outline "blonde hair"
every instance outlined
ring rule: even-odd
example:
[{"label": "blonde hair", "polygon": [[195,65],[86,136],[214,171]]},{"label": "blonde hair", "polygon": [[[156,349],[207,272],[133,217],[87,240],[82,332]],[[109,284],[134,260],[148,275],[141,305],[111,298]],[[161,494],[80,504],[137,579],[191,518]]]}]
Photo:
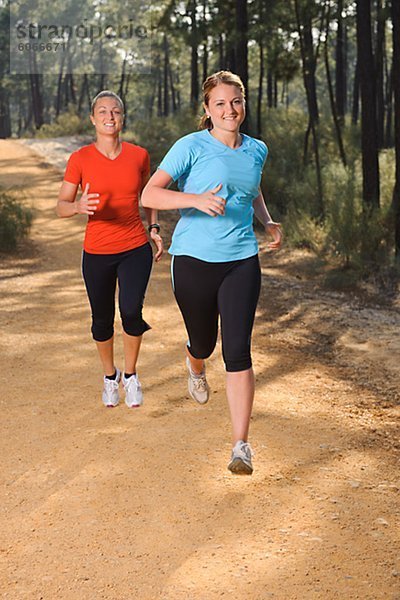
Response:
[{"label": "blonde hair", "polygon": [[[245,98],[245,88],[243,83],[239,76],[229,71],[222,70],[211,75],[205,80],[202,87],[203,99],[203,103],[208,107],[211,91],[220,84],[225,84],[235,86],[239,88],[244,98]],[[211,118],[204,114],[200,119],[198,127],[200,129],[212,129],[212,123]]]},{"label": "blonde hair", "polygon": [[104,90],[100,92],[93,98],[93,99],[91,103],[91,115],[94,115],[94,112],[95,106],[98,100],[105,97],[109,97],[115,100],[119,105],[123,113],[124,113],[124,104],[121,98],[115,93],[109,90]]}]

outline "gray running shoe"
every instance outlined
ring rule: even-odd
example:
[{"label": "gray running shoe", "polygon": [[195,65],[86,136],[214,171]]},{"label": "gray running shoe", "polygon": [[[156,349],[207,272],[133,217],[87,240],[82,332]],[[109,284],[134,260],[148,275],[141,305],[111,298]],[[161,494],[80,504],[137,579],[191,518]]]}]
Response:
[{"label": "gray running shoe", "polygon": [[104,385],[103,389],[102,398],[103,404],[107,407],[116,407],[119,402],[119,383],[121,379],[121,374],[120,370],[116,367],[116,379],[114,380],[109,379],[104,375]]},{"label": "gray running shoe", "polygon": [[125,391],[125,401],[126,405],[130,408],[134,408],[139,407],[143,404],[143,395],[141,385],[139,380],[136,374],[134,374],[130,377],[126,379],[124,373],[122,380]]},{"label": "gray running shoe", "polygon": [[186,356],[186,363],[188,370],[189,374],[188,383],[188,390],[190,395],[194,400],[200,404],[204,404],[208,402],[209,396],[209,387],[206,378],[205,371],[201,374],[197,375],[192,371],[189,358]]},{"label": "gray running shoe", "polygon": [[252,474],[253,470],[252,461],[252,451],[250,445],[242,440],[239,440],[235,445],[232,451],[231,461],[228,465],[228,469],[233,473],[238,474]]}]

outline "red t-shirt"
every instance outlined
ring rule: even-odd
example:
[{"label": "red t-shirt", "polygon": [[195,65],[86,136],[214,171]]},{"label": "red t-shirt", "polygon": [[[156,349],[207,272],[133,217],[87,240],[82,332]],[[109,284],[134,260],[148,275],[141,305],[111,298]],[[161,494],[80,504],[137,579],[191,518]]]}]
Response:
[{"label": "red t-shirt", "polygon": [[86,252],[96,254],[111,254],[123,252],[144,245],[148,240],[147,235],[139,214],[139,194],[150,173],[150,161],[148,152],[143,148],[123,141],[120,154],[112,160],[105,156],[92,144],[83,147],[73,153],[68,161],[64,177],[65,181],[81,186],[82,191],[89,182],[89,193],[99,193],[99,203],[93,216],[89,214],[83,246]]}]

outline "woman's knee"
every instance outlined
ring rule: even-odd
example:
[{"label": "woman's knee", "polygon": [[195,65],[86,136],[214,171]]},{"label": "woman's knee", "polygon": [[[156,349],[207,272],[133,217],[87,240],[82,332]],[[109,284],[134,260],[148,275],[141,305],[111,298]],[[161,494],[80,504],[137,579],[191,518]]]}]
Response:
[{"label": "woman's knee", "polygon": [[239,344],[223,344],[222,352],[226,370],[228,372],[236,372],[246,370],[252,367],[251,351],[250,344],[246,343]]},{"label": "woman's knee", "polygon": [[114,319],[106,319],[92,318],[92,325],[91,330],[94,341],[102,342],[106,341],[113,337],[114,331]]},{"label": "woman's knee", "polygon": [[122,325],[124,332],[129,335],[136,336],[140,336],[146,331],[150,329],[150,327],[144,320],[142,316],[142,307],[133,311],[128,311],[121,313],[121,317]]},{"label": "woman's knee", "polygon": [[214,350],[216,345],[216,337],[215,340],[210,340],[206,342],[200,343],[193,341],[189,338],[188,346],[188,350],[193,358],[200,359],[206,359],[210,357]]}]

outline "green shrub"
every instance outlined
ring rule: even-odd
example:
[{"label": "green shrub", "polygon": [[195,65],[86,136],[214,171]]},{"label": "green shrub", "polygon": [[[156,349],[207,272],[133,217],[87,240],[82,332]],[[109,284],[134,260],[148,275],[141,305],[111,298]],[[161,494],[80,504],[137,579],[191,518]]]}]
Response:
[{"label": "green shrub", "polygon": [[33,215],[31,210],[22,204],[10,194],[4,192],[0,192],[0,251],[9,252],[16,248],[19,241],[28,235],[32,222]]},{"label": "green shrub", "polygon": [[293,206],[290,206],[283,221],[283,227],[286,239],[291,246],[298,248],[304,248],[309,249],[317,254],[321,254],[326,244],[327,233],[322,224],[310,216],[307,212],[300,210]]},{"label": "green shrub", "polygon": [[347,267],[352,262],[358,263],[361,256],[362,241],[364,232],[362,206],[356,183],[356,166],[345,168],[341,162],[333,162],[324,169],[324,191],[326,216],[325,225],[327,233],[327,249],[342,260]]},{"label": "green shrub", "polygon": [[92,132],[93,127],[91,125],[88,117],[83,119],[75,113],[73,109],[68,110],[70,111],[60,114],[59,116],[52,124],[44,124],[36,134],[36,138],[41,138],[60,137],[74,135],[79,135]]}]

